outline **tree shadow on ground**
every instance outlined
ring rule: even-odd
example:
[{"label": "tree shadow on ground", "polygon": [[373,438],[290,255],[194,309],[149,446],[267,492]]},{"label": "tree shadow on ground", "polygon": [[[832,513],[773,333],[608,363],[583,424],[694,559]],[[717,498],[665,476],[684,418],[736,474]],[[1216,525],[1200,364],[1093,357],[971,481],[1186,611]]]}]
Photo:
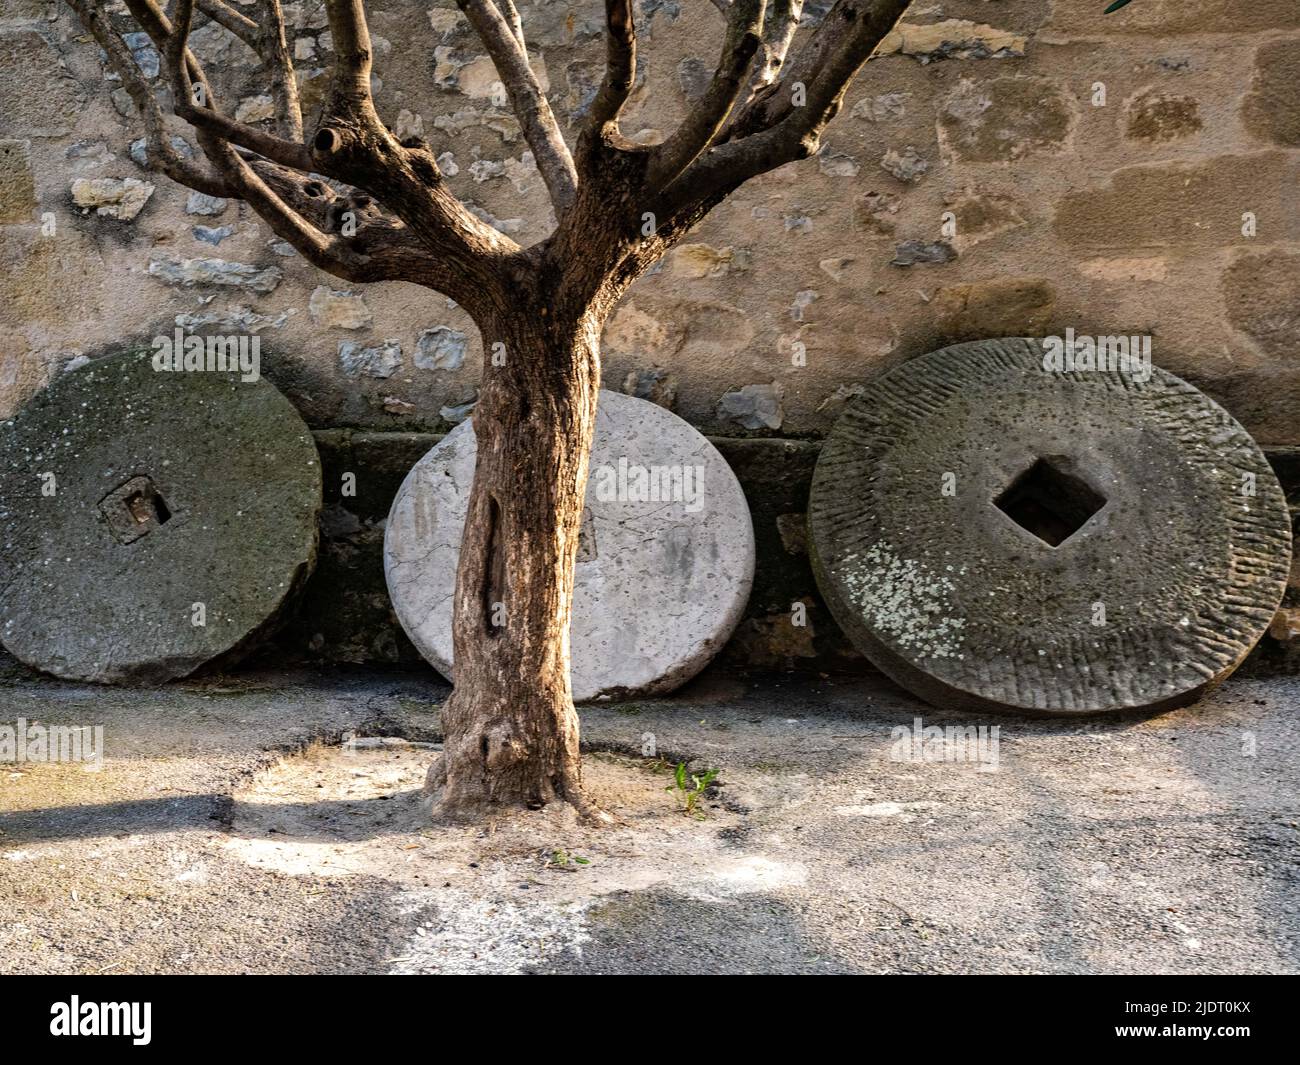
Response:
[{"label": "tree shadow on ground", "polygon": [[211,793],[171,798],[142,799],[18,810],[0,815],[0,839],[8,846],[80,839],[121,837],[198,828],[236,830],[241,833],[306,842],[351,842],[417,831],[430,825],[418,789],[355,800],[325,800],[307,803],[257,804],[234,801],[229,794]]}]

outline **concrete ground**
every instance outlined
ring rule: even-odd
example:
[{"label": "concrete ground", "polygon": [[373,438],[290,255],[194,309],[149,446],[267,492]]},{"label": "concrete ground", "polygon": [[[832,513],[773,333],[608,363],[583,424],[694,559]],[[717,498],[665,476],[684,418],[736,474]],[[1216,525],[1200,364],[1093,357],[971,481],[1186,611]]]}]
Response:
[{"label": "concrete ground", "polygon": [[[559,808],[504,817],[484,827],[430,826],[416,797],[447,688],[424,674],[252,674],[143,692],[67,685],[12,671],[0,679],[0,720],[104,726],[107,756],[101,765],[0,765],[0,972],[13,973],[481,973],[983,972],[1010,973],[1300,973],[1300,773],[1300,678],[1237,677],[1199,706],[1144,720],[977,720],[924,707],[882,679],[740,681],[714,676],[671,698],[583,710],[588,773],[594,792],[621,821],[615,828],[588,828]],[[924,761],[926,749],[890,732],[923,717],[925,726],[1000,726],[999,736],[927,749],[960,760]],[[682,813],[667,762],[722,770],[695,817]]]}]

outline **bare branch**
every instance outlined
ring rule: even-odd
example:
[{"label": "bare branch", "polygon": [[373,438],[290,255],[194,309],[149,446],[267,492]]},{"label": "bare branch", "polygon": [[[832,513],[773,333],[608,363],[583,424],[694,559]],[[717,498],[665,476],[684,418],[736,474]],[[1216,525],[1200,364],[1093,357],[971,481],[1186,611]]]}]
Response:
[{"label": "bare branch", "polygon": [[[340,196],[330,186],[313,178],[262,159],[240,160],[247,173],[248,202],[281,238],[292,244],[312,265],[351,282],[398,280],[428,286],[469,306],[482,283],[453,256],[445,258],[431,254],[429,247],[405,223],[384,213],[370,196],[355,190]],[[346,239],[335,235],[349,222],[353,231]],[[235,166],[235,158],[225,160]]]},{"label": "bare branch", "polygon": [[278,236],[285,240],[317,266],[344,276],[360,272],[366,263],[364,257],[357,255],[342,238],[327,236],[292,209],[273,191],[231,145],[210,134],[200,134],[205,152],[236,190],[239,198],[247,202]]},{"label": "bare branch", "polygon": [[713,76],[701,99],[673,134],[653,151],[646,179],[651,188],[661,188],[678,176],[713,140],[725,123],[748,78],[749,69],[760,44],[764,26],[765,0],[734,0],[730,7],[728,23],[719,60]]},{"label": "bare branch", "polygon": [[[343,201],[324,183],[264,160],[245,160],[233,147],[208,134],[202,134],[204,150],[236,190],[238,197],[248,203],[273,231],[317,267],[343,279],[356,282],[403,280],[428,284],[450,294],[457,290],[456,278],[430,255],[428,248],[401,223],[364,210],[373,204],[369,197]],[[346,238],[336,235],[346,212],[353,213],[357,233]]]},{"label": "bare branch", "polygon": [[758,92],[737,116],[726,136],[731,139],[774,126],[791,113],[798,97],[797,87],[802,86],[810,98],[812,85],[821,83],[824,89],[835,76],[844,78],[840,87],[844,88],[877,45],[889,32],[909,5],[909,0],[838,0],[796,54],[784,63],[779,81]]},{"label": "bare branch", "polygon": [[192,98],[189,68],[186,60],[194,10],[194,0],[177,0],[175,20],[165,41],[165,49],[162,53],[166,61],[166,71],[171,81],[173,96],[178,105],[183,101],[188,103]]},{"label": "bare branch", "polygon": [[526,51],[526,44],[521,20],[516,6],[512,0],[498,0],[498,6],[506,19],[519,46]]},{"label": "bare branch", "polygon": [[[163,11],[154,0],[124,0],[129,11],[151,40],[161,57],[166,57],[172,32],[172,25]],[[189,50],[185,49],[183,54],[188,77],[201,87],[205,99],[215,110],[215,101],[209,84],[197,60]],[[187,96],[185,104],[191,103]]]},{"label": "bare branch", "polygon": [[164,174],[183,185],[212,196],[229,196],[230,190],[224,179],[181,155],[171,144],[166,131],[165,119],[152,90],[123,40],[112,27],[104,10],[90,0],[67,0],[82,24],[106,54],[110,69],[119,77],[141,116],[144,125],[146,158],[150,168]]},{"label": "bare branch", "polygon": [[281,136],[291,141],[301,143],[303,135],[303,124],[296,78],[288,46],[280,0],[257,0],[261,19],[260,31],[256,48],[266,67],[270,80],[271,93],[276,107],[277,127]]},{"label": "bare branch", "polygon": [[314,168],[312,152],[306,145],[281,138],[224,116],[213,109],[194,106],[191,102],[176,107],[176,113],[197,127],[218,135],[234,144],[255,152],[267,158],[287,166],[306,171]]},{"label": "bare branch", "polygon": [[605,0],[607,54],[605,75],[591,108],[589,129],[599,136],[607,125],[616,124],[619,113],[629,96],[635,80],[636,64],[636,31],[631,0]]},{"label": "bare branch", "polygon": [[[190,30],[203,0],[174,0],[174,25],[155,0],[126,0],[129,11],[158,50],[178,115],[191,121],[201,149],[216,173],[184,158],[167,142],[164,116],[151,86],[103,9],[95,0],[68,0],[107,56],[109,66],[122,80],[145,121],[148,164],[198,192],[244,200],[284,240],[318,268],[350,281],[405,280],[443,292],[468,308],[502,298],[507,261],[521,250],[515,243],[478,218],[448,190],[427,147],[401,147],[373,113],[365,75],[365,96],[342,101],[348,110],[341,132],[354,135],[339,154],[311,152],[303,145],[256,130],[221,115],[201,65],[188,46]],[[369,50],[363,20],[353,37],[341,87],[346,91],[358,69],[357,57]],[[273,35],[284,40],[277,0],[261,0]],[[315,169],[354,187],[341,194],[314,173]],[[334,168],[312,166],[323,153]],[[345,10],[341,20],[345,27],[353,12]]]},{"label": "bare branch", "polygon": [[255,50],[258,46],[259,30],[257,23],[230,7],[221,0],[198,0],[198,7],[201,13],[225,28]]},{"label": "bare branch", "polygon": [[508,19],[488,0],[457,0],[458,5],[472,24],[493,61],[557,211],[562,211],[572,204],[577,189],[577,176],[573,161],[558,124],[528,59],[520,28],[518,38]]},{"label": "bare branch", "polygon": [[331,98],[328,111],[332,116],[355,118],[368,112],[374,114],[370,86],[370,76],[372,64],[372,49],[362,0],[327,0],[326,4],[329,24],[336,58]]},{"label": "bare branch", "polygon": [[295,141],[302,140],[302,122],[296,81],[287,43],[280,0],[257,0],[260,23],[244,15],[221,0],[195,0],[198,10],[240,39],[260,57],[270,79],[272,95],[276,103],[277,129],[282,136]]},{"label": "bare branch", "polygon": [[762,34],[763,44],[763,60],[757,65],[750,83],[750,96],[775,80],[783,65],[800,22],[804,0],[767,0]]},{"label": "bare branch", "polygon": [[[205,154],[237,197],[248,203],[276,232],[315,265],[339,276],[362,278],[367,272],[367,260],[340,238],[327,236],[287,205],[258,175],[233,147],[209,129],[200,128],[198,135]],[[159,46],[178,109],[195,110],[191,104],[193,83],[188,42],[193,21],[195,0],[176,0],[175,19],[170,25],[159,9],[148,10],[155,30],[160,33]],[[194,59],[194,78],[201,79],[202,73]],[[143,7],[146,0],[135,0],[136,5]]]},{"label": "bare branch", "polygon": [[726,134],[729,139],[708,149],[666,190],[661,208],[668,213],[681,210],[694,201],[702,201],[734,189],[750,178],[818,151],[820,133],[838,112],[850,81],[907,7],[909,0],[838,0],[780,81],[752,100]]},{"label": "bare branch", "polygon": [[[306,170],[311,169],[311,153],[303,144],[283,139],[223,116],[218,111],[214,94],[196,57],[186,46],[182,51],[184,63],[172,68],[174,112],[196,128],[218,134],[223,138],[285,165]],[[154,43],[162,57],[173,53],[173,26],[154,0],[124,0],[132,15]],[[174,74],[183,66],[186,78],[183,82],[184,94],[178,94]],[[202,100],[196,104],[192,90],[192,83],[202,86]]]}]

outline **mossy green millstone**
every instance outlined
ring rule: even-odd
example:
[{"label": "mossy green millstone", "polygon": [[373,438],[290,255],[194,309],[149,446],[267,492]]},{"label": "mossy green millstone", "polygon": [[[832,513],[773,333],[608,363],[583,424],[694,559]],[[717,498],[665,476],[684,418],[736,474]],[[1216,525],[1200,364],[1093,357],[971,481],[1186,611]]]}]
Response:
[{"label": "mossy green millstone", "polygon": [[1002,339],[955,345],[909,361],[878,379],[844,412],[821,453],[811,489],[809,524],[814,571],[829,608],[859,650],[893,679],[938,707],[1057,715],[1168,708],[1191,702],[1233,671],[1266,629],[1283,595],[1292,551],[1288,511],[1278,480],[1251,437],[1227,412],[1187,383],[1155,367],[1147,381],[1119,369],[1067,372],[1044,368],[1044,346],[1033,339]]},{"label": "mossy green millstone", "polygon": [[189,674],[206,662],[247,645],[308,574],[315,560],[322,489],[319,458],[309,430],[287,399],[265,380],[246,382],[230,372],[155,372],[149,351],[130,351],[89,363],[61,377],[0,428],[0,638],[11,653],[31,666],[70,679],[110,683],[155,683]]}]

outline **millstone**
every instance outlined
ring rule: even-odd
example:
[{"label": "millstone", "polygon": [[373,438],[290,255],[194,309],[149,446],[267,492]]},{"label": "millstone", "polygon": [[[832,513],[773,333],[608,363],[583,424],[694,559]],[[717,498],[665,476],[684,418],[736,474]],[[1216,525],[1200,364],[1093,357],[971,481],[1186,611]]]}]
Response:
[{"label": "millstone", "polygon": [[[579,547],[570,638],[572,687],[575,700],[669,691],[694,676],[724,644],[740,618],[751,588],[755,548],[749,509],[733,472],[716,449],[689,424],[652,402],[601,391]],[[385,574],[397,616],[414,645],[445,677],[452,678],[452,608],[459,549],[475,464],[476,444],[471,421],[457,427],[415,465],[402,485],[391,508],[385,535]]]},{"label": "millstone", "polygon": [[1289,521],[1283,493],[1261,452],[1241,426],[1208,397],[1167,372],[1152,368],[1149,380],[1121,368],[1097,371],[1044,369],[1044,345],[1032,340],[1004,339],[956,345],[907,362],[876,381],[844,412],[820,456],[812,487],[809,518],[814,570],[829,607],[855,645],[890,677],[936,706],[1051,714],[1168,708],[1192,701],[1233,671],[1264,631],[1283,594],[1290,557]]},{"label": "millstone", "polygon": [[132,351],[92,362],[60,378],[0,429],[0,637],[8,650],[27,664],[65,678],[103,682],[159,682],[190,673],[201,665],[247,643],[309,572],[314,562],[321,495],[320,464],[311,434],[290,403],[268,382],[220,372],[155,371],[149,351]]}]

